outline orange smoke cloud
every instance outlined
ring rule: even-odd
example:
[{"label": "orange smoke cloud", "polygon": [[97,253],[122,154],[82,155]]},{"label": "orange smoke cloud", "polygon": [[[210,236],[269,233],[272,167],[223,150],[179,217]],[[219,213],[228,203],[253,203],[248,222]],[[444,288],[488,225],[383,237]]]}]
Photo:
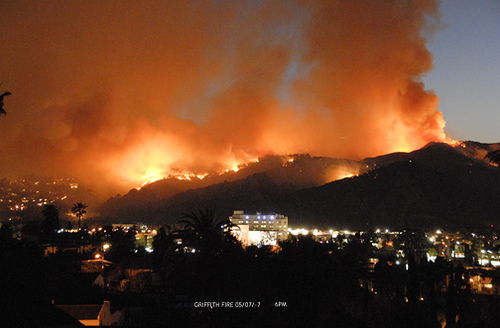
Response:
[{"label": "orange smoke cloud", "polygon": [[72,175],[107,192],[139,186],[147,179],[155,179],[173,173],[191,172],[201,174],[210,170],[223,170],[262,155],[273,153],[297,153],[357,159],[395,151],[414,150],[428,142],[444,140],[444,120],[438,109],[438,97],[425,89],[419,78],[433,67],[423,34],[439,16],[436,1],[427,0],[389,1],[242,1],[166,1],[162,2],[122,1],[89,2],[85,1],[58,2],[38,1],[6,1],[0,14],[0,79],[13,95],[5,101],[6,117],[0,118],[0,168],[4,175],[28,174]]}]

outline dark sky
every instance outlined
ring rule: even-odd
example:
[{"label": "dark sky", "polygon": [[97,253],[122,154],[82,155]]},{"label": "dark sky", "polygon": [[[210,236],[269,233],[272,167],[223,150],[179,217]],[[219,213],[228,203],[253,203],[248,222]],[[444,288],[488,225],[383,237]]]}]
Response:
[{"label": "dark sky", "polygon": [[431,54],[427,48],[427,39],[440,24],[438,4],[430,0],[396,1],[391,0],[311,1],[112,1],[4,1],[0,13],[0,91],[11,91],[13,96],[6,97],[4,107],[9,115],[0,117],[0,151],[2,176],[9,177],[25,174],[71,176],[109,193],[141,185],[145,181],[176,172],[203,173],[212,169],[226,169],[265,154],[301,153],[354,159],[419,148],[428,142],[445,140],[444,122],[435,93],[426,90],[420,78],[433,67]]}]

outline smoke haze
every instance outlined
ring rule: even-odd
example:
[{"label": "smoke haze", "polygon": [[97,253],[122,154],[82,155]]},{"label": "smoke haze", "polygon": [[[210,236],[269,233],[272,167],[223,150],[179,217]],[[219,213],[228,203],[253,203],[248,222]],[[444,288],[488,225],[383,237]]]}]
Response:
[{"label": "smoke haze", "polygon": [[430,141],[444,141],[444,120],[438,109],[438,98],[421,83],[420,78],[432,68],[432,56],[426,48],[426,40],[439,20],[438,3],[428,0],[394,1],[390,0],[312,1],[46,1],[16,1],[2,1],[0,21],[0,90],[13,92],[4,102],[8,115],[0,117],[0,167],[2,176],[9,177],[25,174],[72,176],[106,193],[122,191],[175,172],[203,173],[209,170],[224,170],[265,154],[307,153],[316,156],[357,159],[397,151],[413,151]]}]

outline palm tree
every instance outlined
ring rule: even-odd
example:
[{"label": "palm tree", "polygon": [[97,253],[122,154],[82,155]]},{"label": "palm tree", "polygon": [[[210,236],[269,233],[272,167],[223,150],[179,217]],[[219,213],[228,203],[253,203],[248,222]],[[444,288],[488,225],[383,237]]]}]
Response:
[{"label": "palm tree", "polygon": [[234,244],[236,240],[230,233],[233,228],[237,226],[232,223],[229,219],[220,219],[216,217],[215,210],[204,209],[205,211],[200,210],[198,213],[194,212],[188,213],[183,216],[184,220],[180,220],[179,223],[184,225],[184,230],[191,233],[190,240],[194,244],[200,247],[200,251],[209,252],[217,252],[225,243]]},{"label": "palm tree", "polygon": [[199,213],[192,212],[183,215],[184,220],[179,221],[180,224],[184,224],[184,228],[191,229],[196,233],[200,235],[204,235],[212,233],[217,233],[227,225],[232,224],[229,220],[220,220],[220,223],[215,216],[215,210],[204,209],[205,211],[200,210]]},{"label": "palm tree", "polygon": [[78,221],[79,231],[81,228],[81,220],[86,212],[85,209],[86,207],[87,209],[87,205],[82,203],[75,203],[71,209],[72,213],[76,215],[78,219]]}]

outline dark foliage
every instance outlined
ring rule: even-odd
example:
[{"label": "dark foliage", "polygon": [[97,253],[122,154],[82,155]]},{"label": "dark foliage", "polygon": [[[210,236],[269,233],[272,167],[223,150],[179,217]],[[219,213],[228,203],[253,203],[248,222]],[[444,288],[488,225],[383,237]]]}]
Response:
[{"label": "dark foliage", "polygon": [[44,205],[44,210],[43,208],[42,215],[44,216],[44,220],[42,222],[42,231],[45,237],[53,237],[56,233],[59,228],[60,230],[59,218],[59,214],[58,210],[55,205]]},{"label": "dark foliage", "polygon": [[121,228],[116,228],[118,229],[111,230],[105,238],[104,240],[108,241],[112,246],[107,253],[106,258],[114,262],[119,262],[125,257],[133,252],[135,248],[135,230],[133,229],[126,231]]},{"label": "dark foliage", "polygon": [[[387,269],[383,275],[385,279],[387,274],[391,279],[379,282],[379,288],[401,288],[399,299],[389,292],[376,295],[360,286],[360,282],[368,278],[365,266],[370,255],[369,244],[354,240],[341,249],[337,243],[317,243],[309,236],[302,236],[297,239],[290,239],[274,248],[263,248],[249,247],[243,251],[231,253],[205,254],[198,252],[193,254],[176,251],[173,242],[178,237],[163,231],[155,241],[155,253],[163,255],[157,263],[157,269],[162,275],[166,287],[162,294],[162,307],[169,324],[194,325],[204,327],[253,327],[258,326],[297,327],[331,325],[338,327],[438,327],[435,313],[429,305],[415,301],[406,304],[404,291],[408,283],[408,274],[404,271]],[[235,302],[247,302],[247,308],[234,308]],[[200,306],[199,302],[215,302],[212,308],[206,305]],[[233,302],[233,308],[224,307],[223,302]]]}]

